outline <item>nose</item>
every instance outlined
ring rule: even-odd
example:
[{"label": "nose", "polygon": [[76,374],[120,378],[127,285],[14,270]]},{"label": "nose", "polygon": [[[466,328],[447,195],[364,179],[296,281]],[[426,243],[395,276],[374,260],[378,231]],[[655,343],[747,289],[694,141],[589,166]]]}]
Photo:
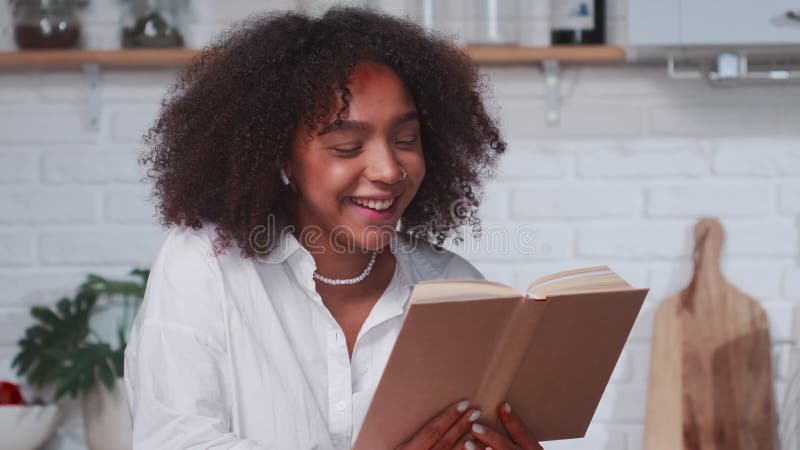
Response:
[{"label": "nose", "polygon": [[406,170],[397,158],[396,152],[391,147],[383,145],[379,148],[375,148],[373,154],[370,158],[366,172],[366,176],[370,181],[388,184],[395,184],[406,178],[407,174]]}]

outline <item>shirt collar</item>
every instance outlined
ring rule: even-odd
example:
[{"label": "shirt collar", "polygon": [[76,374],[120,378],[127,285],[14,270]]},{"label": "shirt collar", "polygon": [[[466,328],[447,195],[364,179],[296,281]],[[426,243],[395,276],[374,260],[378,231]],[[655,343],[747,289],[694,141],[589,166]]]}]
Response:
[{"label": "shirt collar", "polygon": [[[257,255],[255,259],[262,263],[271,264],[279,264],[286,261],[303,287],[316,293],[315,283],[312,274],[316,268],[316,264],[311,254],[298,240],[292,232],[283,231],[278,233],[275,245],[270,253],[266,255]],[[388,287],[397,291],[388,296],[391,306],[395,309],[394,313],[399,314],[403,313],[410,297],[411,289],[415,284],[410,265],[412,248],[407,237],[401,233],[395,232],[390,239],[389,247],[395,257],[397,276],[392,282],[393,286]]]},{"label": "shirt collar", "polygon": [[401,295],[402,303],[397,306],[404,309],[409,300],[412,288],[416,284],[410,268],[411,262],[411,246],[410,248],[407,236],[395,232],[390,242],[390,248],[395,257],[398,271],[397,285],[396,286]]},{"label": "shirt collar", "polygon": [[304,252],[310,257],[310,253],[302,246],[294,235],[294,234],[285,229],[279,232],[275,244],[270,252],[266,255],[256,255],[256,259],[260,262],[270,264],[280,264],[296,252],[300,251]]},{"label": "shirt collar", "polygon": [[389,247],[396,259],[395,275],[387,289],[387,295],[381,297],[377,304],[373,306],[373,310],[363,325],[361,329],[368,330],[378,324],[395,317],[404,315],[407,309],[412,290],[415,284],[411,266],[411,249],[405,236],[399,233],[395,232],[389,243]]}]

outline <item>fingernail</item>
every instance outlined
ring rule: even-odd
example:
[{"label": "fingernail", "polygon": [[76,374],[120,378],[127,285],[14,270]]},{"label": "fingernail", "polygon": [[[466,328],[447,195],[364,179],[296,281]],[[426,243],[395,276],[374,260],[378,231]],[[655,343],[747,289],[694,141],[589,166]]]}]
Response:
[{"label": "fingernail", "polygon": [[474,443],[470,440],[467,440],[464,445],[465,449],[470,450],[475,450],[476,448]]},{"label": "fingernail", "polygon": [[473,410],[468,417],[468,421],[471,422],[473,422],[479,418],[481,413],[480,410]]},{"label": "fingernail", "polygon": [[509,403],[507,402],[505,402],[504,405],[504,409],[506,413],[510,413],[511,411],[511,407]]},{"label": "fingernail", "polygon": [[463,413],[467,408],[469,404],[469,401],[467,400],[463,400],[456,405],[456,408],[458,412]]},{"label": "fingernail", "polygon": [[484,426],[480,425],[482,424],[475,423],[472,425],[472,429],[475,433],[482,434],[485,430]]}]

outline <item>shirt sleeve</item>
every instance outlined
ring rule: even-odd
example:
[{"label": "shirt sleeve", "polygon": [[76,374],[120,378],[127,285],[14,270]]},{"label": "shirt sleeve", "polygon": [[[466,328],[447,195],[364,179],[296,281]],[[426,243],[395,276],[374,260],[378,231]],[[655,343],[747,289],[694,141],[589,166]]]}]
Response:
[{"label": "shirt sleeve", "polygon": [[218,268],[200,238],[174,229],[167,237],[151,270],[143,302],[132,328],[124,356],[124,379],[133,425],[132,445],[134,450],[177,449],[227,449],[246,450],[267,448],[254,441],[240,438],[231,431],[229,387],[227,359],[220,299],[224,293]]}]

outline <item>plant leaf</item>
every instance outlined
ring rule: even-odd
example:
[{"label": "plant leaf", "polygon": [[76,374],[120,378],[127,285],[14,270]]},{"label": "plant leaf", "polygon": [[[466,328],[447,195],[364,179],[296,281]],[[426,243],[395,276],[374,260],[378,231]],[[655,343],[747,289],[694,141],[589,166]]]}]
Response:
[{"label": "plant leaf", "polygon": [[92,343],[73,350],[69,354],[66,359],[67,363],[63,365],[58,377],[60,385],[56,395],[57,400],[62,395],[68,392],[72,395],[88,392],[96,382],[96,373],[99,367],[103,365],[108,366],[108,360],[111,354],[111,350],[107,343]]},{"label": "plant leaf", "polygon": [[31,314],[42,322],[52,327],[57,327],[61,320],[56,314],[49,309],[44,307],[37,307],[35,306],[31,308]]}]

